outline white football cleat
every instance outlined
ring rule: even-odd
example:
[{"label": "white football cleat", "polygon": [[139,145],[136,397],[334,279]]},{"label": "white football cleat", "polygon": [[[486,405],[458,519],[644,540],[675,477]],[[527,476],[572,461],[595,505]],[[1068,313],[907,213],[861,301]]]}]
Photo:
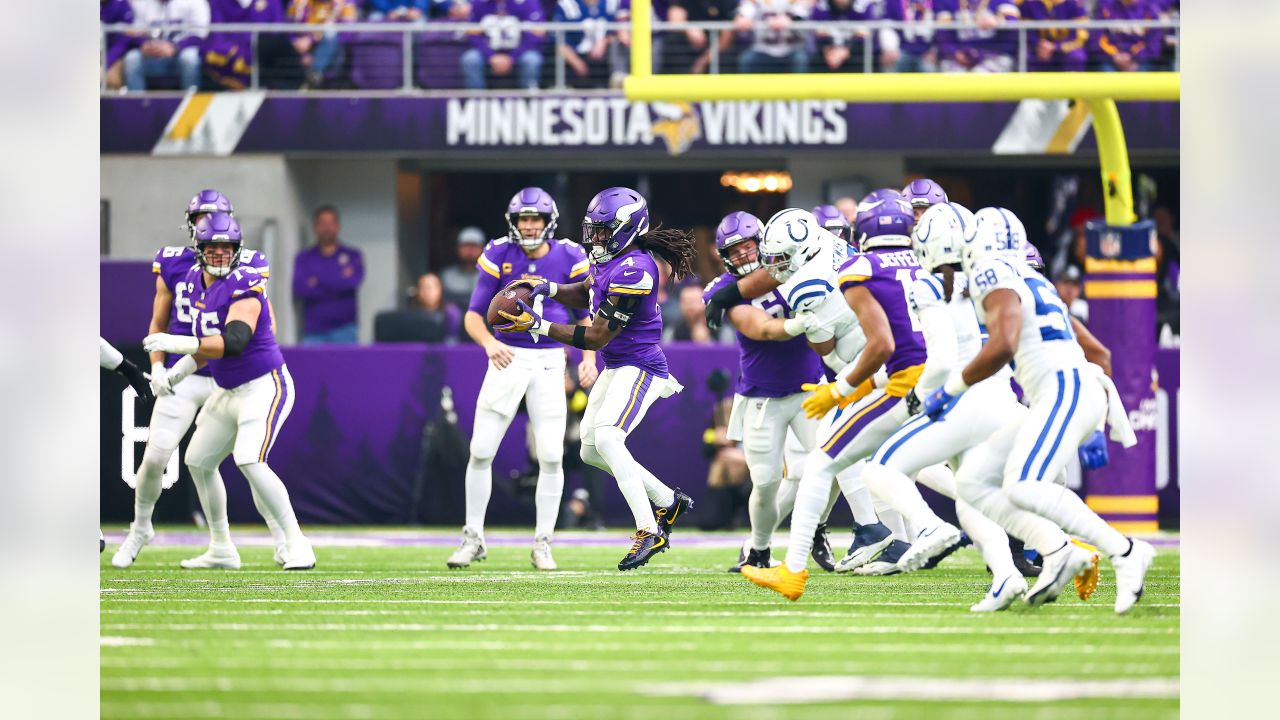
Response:
[{"label": "white football cleat", "polygon": [[186,569],[229,569],[236,570],[240,568],[240,557],[234,545],[215,545],[211,544],[206,552],[199,556],[181,561],[180,566]]},{"label": "white football cleat", "polygon": [[535,539],[533,548],[531,552],[531,561],[534,567],[539,570],[556,570],[558,567],[551,553],[551,540],[549,536],[540,536]]},{"label": "white football cleat", "polygon": [[970,612],[998,612],[1006,609],[1028,592],[1028,586],[1025,579],[1019,573],[1004,577],[998,581],[994,581],[985,598],[970,607]]},{"label": "white football cleat", "polygon": [[961,541],[961,531],[949,523],[943,522],[935,526],[921,531],[912,545],[902,556],[898,562],[899,569],[904,572],[912,572],[921,568],[935,557],[955,546]]},{"label": "white football cleat", "polygon": [[468,567],[472,562],[483,560],[487,557],[484,542],[480,535],[470,528],[464,527],[460,547],[447,559],[447,567],[455,569]]},{"label": "white football cleat", "polygon": [[1130,538],[1131,547],[1128,553],[1111,557],[1117,588],[1115,608],[1116,613],[1123,614],[1129,611],[1143,595],[1145,576],[1155,557],[1155,548],[1146,541]]},{"label": "white football cleat", "polygon": [[1056,600],[1066,586],[1074,581],[1074,577],[1092,564],[1092,553],[1069,541],[1064,547],[1045,557],[1043,568],[1035,584],[1026,595],[1024,599],[1028,605],[1037,606]]},{"label": "white football cleat", "polygon": [[140,530],[132,523],[129,532],[114,555],[111,562],[114,567],[122,569],[130,567],[135,560],[141,549],[153,539],[154,533],[153,529]]},{"label": "white football cleat", "polygon": [[286,543],[284,551],[284,560],[282,564],[283,570],[308,570],[314,568],[316,564],[316,558],[311,543],[304,537],[299,535],[297,539]]}]

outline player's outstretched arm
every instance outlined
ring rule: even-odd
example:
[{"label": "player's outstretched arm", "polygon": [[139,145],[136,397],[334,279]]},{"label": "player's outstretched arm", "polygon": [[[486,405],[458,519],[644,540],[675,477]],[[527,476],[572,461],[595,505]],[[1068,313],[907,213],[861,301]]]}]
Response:
[{"label": "player's outstretched arm", "polygon": [[730,310],[727,316],[731,324],[746,337],[759,341],[786,341],[805,333],[805,319],[799,317],[790,319],[774,318],[761,309],[748,305],[737,305]]},{"label": "player's outstretched arm", "polygon": [[762,268],[754,271],[714,293],[706,303],[705,317],[709,327],[713,331],[718,329],[726,311],[738,305],[743,299],[753,299],[763,296],[781,285]]},{"label": "player's outstretched arm", "polygon": [[988,339],[978,354],[961,372],[960,379],[967,388],[992,376],[1012,360],[1019,343],[1022,321],[1021,301],[1015,291],[1005,288],[997,288],[982,298],[987,320]]},{"label": "player's outstretched arm", "polygon": [[1101,341],[1096,338],[1080,320],[1072,316],[1071,321],[1078,341],[1088,361],[1100,366],[1108,377],[1112,376],[1111,351]]}]

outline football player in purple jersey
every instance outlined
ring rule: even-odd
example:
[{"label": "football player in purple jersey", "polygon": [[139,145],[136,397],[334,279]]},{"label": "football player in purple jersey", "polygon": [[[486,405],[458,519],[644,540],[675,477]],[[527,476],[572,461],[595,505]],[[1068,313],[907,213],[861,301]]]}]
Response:
[{"label": "football player in purple jersey", "polygon": [[[161,352],[151,352],[150,388],[157,398],[148,425],[148,439],[141,463],[131,483],[135,490],[134,518],[128,534],[112,558],[113,567],[127,568],[153,536],[151,517],[159,495],[178,479],[176,450],[201,408],[216,387],[209,369],[200,369],[188,377],[172,369],[180,358]],[[153,261],[152,271],[157,275],[149,333],[192,334],[193,299],[182,281],[196,262],[197,250],[191,245],[196,223],[213,212],[233,213],[232,201],[216,189],[204,189],[191,198],[185,212],[185,230],[190,244],[160,248]],[[237,258],[239,264],[256,268],[263,279],[270,275],[266,257],[254,250],[242,247]],[[284,536],[254,493],[254,501],[272,533],[277,564],[283,562]],[[215,469],[212,481],[221,485],[222,479]]]},{"label": "football player in purple jersey", "polygon": [[833,234],[851,244],[853,239],[852,227],[841,211],[834,205],[827,204],[816,206],[812,209],[812,213],[817,219],[821,227],[826,229]]},{"label": "football player in purple jersey", "polygon": [[605,367],[591,390],[581,426],[582,460],[615,476],[637,526],[632,545],[618,566],[623,571],[639,567],[667,548],[675,521],[694,505],[692,500],[678,489],[672,490],[636,461],[625,445],[626,437],[657,399],[678,393],[683,387],[668,371],[666,358],[659,345],[663,324],[657,298],[661,261],[670,267],[671,276],[678,280],[691,273],[695,252],[693,235],[689,231],[651,229],[647,202],[637,191],[620,186],[603,190],[590,201],[583,222],[583,241],[592,267],[586,280],[565,285],[548,281],[518,280],[534,289],[530,301],[551,297],[567,307],[590,309],[592,320],[590,327],[546,321],[537,308],[521,301],[520,314],[505,313],[511,324],[494,328],[507,333],[530,333],[585,350],[598,350]]},{"label": "football player in purple jersey", "polygon": [[187,451],[187,462],[209,525],[211,540],[208,552],[180,563],[185,568],[240,568],[240,559],[229,533],[225,490],[215,472],[229,453],[258,497],[258,503],[286,537],[282,565],[286,570],[310,569],[317,563],[311,544],[301,532],[284,484],[267,463],[269,453],[295,401],[294,385],[274,335],[270,304],[266,301],[265,279],[255,267],[240,264],[241,234],[239,223],[230,214],[218,212],[201,217],[195,224],[196,262],[180,282],[192,301],[191,335],[152,333],[143,340],[146,351],[183,354],[173,371],[188,374],[201,365],[208,365],[216,386],[201,410],[200,419]]},{"label": "football player in purple jersey", "polygon": [[[741,365],[728,430],[728,438],[742,443],[752,483],[749,509],[752,536],[732,571],[738,571],[742,565],[771,566],[771,538],[783,518],[789,513],[792,502],[779,502],[788,432],[794,435],[805,454],[813,449],[817,422],[806,417],[801,404],[807,394],[801,386],[816,381],[824,374],[821,360],[805,340],[803,321],[795,317],[781,293],[775,289],[755,300],[745,300],[728,311],[727,318],[737,331]],[[704,294],[708,295],[761,267],[759,248],[763,223],[751,213],[735,212],[724,217],[716,230],[716,246],[727,271],[708,285]],[[814,560],[827,571],[835,568],[824,522],[819,524],[813,550]]]},{"label": "football player in purple jersey", "polygon": [[921,178],[912,181],[901,191],[901,195],[911,204],[915,221],[919,222],[925,211],[935,204],[948,202],[948,196],[939,184],[929,178]]},{"label": "football player in purple jersey", "polygon": [[[541,188],[527,187],[514,194],[506,209],[507,236],[489,241],[478,261],[479,277],[463,322],[468,335],[484,349],[490,361],[477,401],[465,481],[466,521],[460,546],[446,561],[450,568],[463,568],[485,557],[484,520],[492,489],[491,463],[523,398],[533,432],[539,472],[535,494],[535,528],[531,562],[539,570],[557,569],[551,550],[551,538],[560,506],[564,478],[562,466],[567,415],[565,394],[566,348],[528,333],[506,333],[500,342],[486,327],[487,306],[500,289],[516,280],[570,283],[587,276],[589,263],[581,246],[569,240],[555,238],[559,210],[550,195]],[[539,297],[533,304],[548,321],[585,324],[586,310],[567,308],[559,303]],[[577,370],[582,387],[589,388],[596,378],[596,353],[586,349]]]}]

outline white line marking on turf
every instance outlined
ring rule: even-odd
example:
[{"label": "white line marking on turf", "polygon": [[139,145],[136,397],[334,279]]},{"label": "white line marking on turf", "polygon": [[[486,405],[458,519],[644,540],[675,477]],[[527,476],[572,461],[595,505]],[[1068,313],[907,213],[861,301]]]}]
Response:
[{"label": "white line marking on turf", "polygon": [[[504,624],[391,623],[361,624],[326,623],[172,623],[161,626],[168,631],[286,632],[290,631],[385,632],[489,632],[570,633],[654,633],[653,627],[632,625]],[[987,634],[992,635],[1078,635],[1086,631],[1079,626],[1001,627],[972,627],[876,626],[872,627],[783,625],[765,628],[749,627],[663,626],[663,633],[690,634],[758,634],[766,630],[770,633],[874,635],[892,634],[945,635]],[[1180,628],[1122,627],[1106,627],[1099,631],[1111,635],[1177,635]],[[156,624],[126,623],[103,623],[100,628],[114,630],[139,630],[158,629]]]},{"label": "white line marking on turf", "polygon": [[150,646],[155,644],[154,638],[142,637],[106,636],[100,637],[100,646],[107,647],[142,646]]},{"label": "white line marking on turf", "polygon": [[1179,680],[1173,679],[1116,680],[1112,681],[1018,678],[957,678],[816,676],[812,677],[778,677],[739,683],[713,684],[701,683],[642,685],[635,687],[638,693],[665,696],[698,696],[720,705],[783,704],[868,700],[1043,702],[1087,698],[1140,698],[1171,699],[1179,696]]},{"label": "white line marking on turf", "polygon": [[[397,604],[440,605],[508,605],[519,608],[542,605],[555,606],[603,605],[615,608],[617,600],[612,598],[573,600],[544,600],[434,599],[363,598],[359,599],[307,598],[236,598],[234,603],[293,604],[339,604],[362,605]],[[802,606],[871,607],[958,607],[962,603],[933,602],[859,601],[837,600],[806,600]],[[627,605],[695,606],[704,607],[708,605],[758,607],[776,604],[774,600],[743,601],[707,600],[696,601],[666,600],[627,600]],[[207,604],[212,601],[207,598],[162,598],[112,597],[109,603],[159,603],[167,606],[176,603],[192,603]],[[1072,606],[1073,610],[1098,609],[1113,613],[1113,607],[1105,604]],[[1180,603],[1155,603],[1142,602],[1140,607],[1180,608]]]}]

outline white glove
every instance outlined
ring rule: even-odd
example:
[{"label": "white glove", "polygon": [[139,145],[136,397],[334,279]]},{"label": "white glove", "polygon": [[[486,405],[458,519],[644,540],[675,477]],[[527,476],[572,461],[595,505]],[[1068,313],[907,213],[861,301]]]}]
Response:
[{"label": "white glove", "polygon": [[807,313],[786,319],[783,324],[784,331],[790,336],[795,337],[805,334],[811,329],[818,325],[817,316],[811,313]]},{"label": "white glove", "polygon": [[192,355],[199,351],[200,340],[193,336],[182,336],[165,333],[156,333],[144,337],[143,345],[145,352],[161,352],[177,354]]},{"label": "white glove", "polygon": [[152,364],[149,377],[151,390],[157,398],[173,394],[171,380],[167,369],[163,363],[158,362]]}]

